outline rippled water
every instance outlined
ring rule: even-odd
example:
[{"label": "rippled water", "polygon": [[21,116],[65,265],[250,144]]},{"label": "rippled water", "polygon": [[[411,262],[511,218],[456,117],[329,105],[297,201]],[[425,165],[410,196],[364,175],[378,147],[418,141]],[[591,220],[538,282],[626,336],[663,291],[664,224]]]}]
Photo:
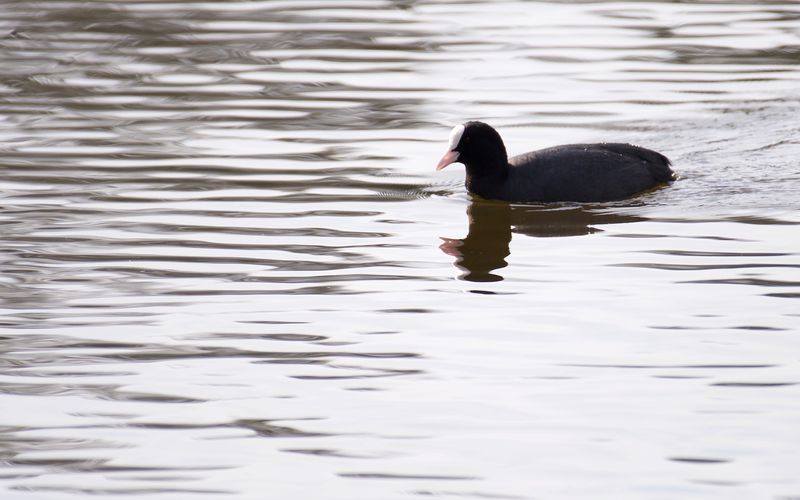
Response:
[{"label": "rippled water", "polygon": [[[4,499],[117,498],[187,498],[769,499],[800,498],[800,31],[800,4],[775,2],[312,1],[5,1],[0,6],[0,226],[2,230],[0,289],[0,495]],[[432,171],[454,123],[479,118],[499,128],[511,154],[561,143],[610,140],[639,143],[669,155],[682,178],[671,186],[623,202],[594,205],[511,205],[473,199],[463,191],[463,168]]]}]

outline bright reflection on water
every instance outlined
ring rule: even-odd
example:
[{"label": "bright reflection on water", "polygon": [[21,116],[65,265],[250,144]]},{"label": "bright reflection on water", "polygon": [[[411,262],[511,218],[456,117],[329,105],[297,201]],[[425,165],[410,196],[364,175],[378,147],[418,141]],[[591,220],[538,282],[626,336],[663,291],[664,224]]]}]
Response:
[{"label": "bright reflection on water", "polygon": [[[0,395],[0,495],[3,499],[134,498],[516,499],[791,499],[800,497],[800,327],[800,5],[776,2],[314,1],[5,1],[0,6],[1,289]],[[559,143],[612,140],[639,143],[669,155],[682,178],[673,185],[624,202],[596,205],[523,206],[472,199],[464,192],[462,167],[433,172],[453,124],[478,117],[498,127],[512,154]]]}]

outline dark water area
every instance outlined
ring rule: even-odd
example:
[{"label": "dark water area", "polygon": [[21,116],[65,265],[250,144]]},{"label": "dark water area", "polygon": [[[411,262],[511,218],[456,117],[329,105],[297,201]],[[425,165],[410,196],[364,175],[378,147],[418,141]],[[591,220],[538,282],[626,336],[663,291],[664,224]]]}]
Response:
[{"label": "dark water area", "polygon": [[[538,1],[5,1],[0,4],[0,484],[2,500],[95,498],[554,499],[796,499],[800,491],[800,5],[794,2]],[[680,180],[627,201],[597,204],[518,205],[472,198],[463,187],[463,167],[434,172],[452,126],[473,118],[493,124],[503,136],[510,154],[571,142],[611,141],[641,144],[670,156]]]}]

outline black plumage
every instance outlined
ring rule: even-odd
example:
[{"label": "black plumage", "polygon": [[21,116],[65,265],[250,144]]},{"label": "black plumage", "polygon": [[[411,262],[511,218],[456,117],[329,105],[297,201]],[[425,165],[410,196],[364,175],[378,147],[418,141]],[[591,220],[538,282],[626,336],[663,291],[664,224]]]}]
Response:
[{"label": "black plumage", "polygon": [[437,170],[457,161],[466,167],[465,185],[468,191],[485,198],[517,202],[599,202],[623,199],[673,180],[676,174],[671,170],[669,159],[657,152],[634,145],[619,143],[573,144],[551,147],[508,158],[502,139],[495,129],[482,122],[470,121],[452,130],[450,148],[437,166]]}]

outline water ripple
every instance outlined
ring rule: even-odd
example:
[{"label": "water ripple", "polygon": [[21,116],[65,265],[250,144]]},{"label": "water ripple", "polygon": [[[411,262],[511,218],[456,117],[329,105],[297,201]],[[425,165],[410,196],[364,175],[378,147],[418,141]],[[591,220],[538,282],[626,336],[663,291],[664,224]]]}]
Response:
[{"label": "water ripple", "polygon": [[[569,2],[394,0],[147,1],[9,0],[0,4],[0,263],[0,484],[1,496],[144,496],[306,498],[311,482],[333,500],[425,496],[472,498],[595,498],[788,496],[798,491],[796,436],[798,252],[796,248],[800,186],[797,89],[800,6],[785,2]],[[681,180],[632,200],[608,204],[508,205],[466,195],[460,166],[435,174],[433,167],[454,122],[484,119],[500,129],[510,154],[572,141],[626,141],[661,150],[673,160]]]}]

